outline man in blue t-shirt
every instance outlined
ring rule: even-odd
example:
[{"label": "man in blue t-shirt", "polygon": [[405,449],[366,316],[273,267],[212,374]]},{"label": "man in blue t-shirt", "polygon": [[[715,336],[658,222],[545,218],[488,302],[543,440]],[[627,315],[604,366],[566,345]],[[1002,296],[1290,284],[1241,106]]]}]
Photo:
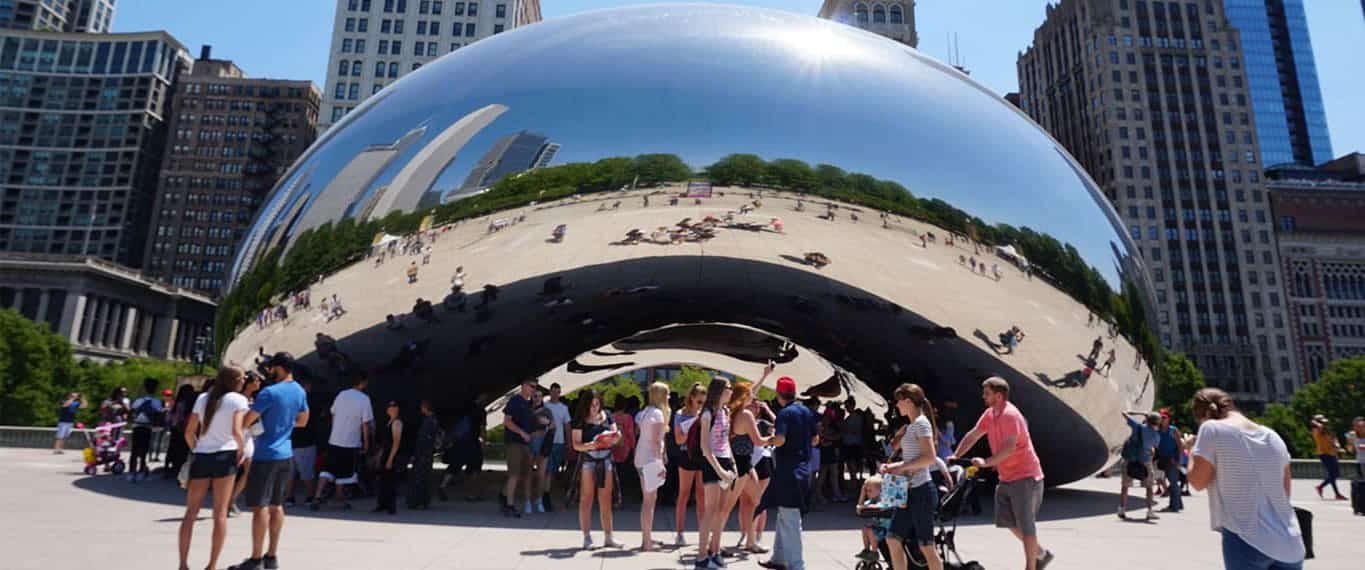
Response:
[{"label": "man in blue t-shirt", "polygon": [[761,501],[762,508],[777,508],[776,535],[770,560],[758,562],[764,568],[804,569],[801,535],[801,516],[808,508],[807,498],[810,492],[810,470],[808,462],[816,433],[817,417],[808,407],[796,403],[796,383],[790,377],[781,377],[776,384],[777,400],[781,408],[776,417],[772,443],[776,448],[774,455],[775,464],[769,485]]},{"label": "man in blue t-shirt", "polygon": [[[278,569],[277,550],[284,519],[283,503],[288,482],[293,472],[291,437],[294,428],[306,426],[309,415],[306,391],[293,379],[294,359],[289,353],[279,352],[262,363],[273,382],[258,392],[244,420],[244,425],[249,426],[260,421],[261,433],[254,438],[255,450],[245,491],[246,503],[253,513],[252,528],[252,554],[248,559],[229,570]],[[263,544],[268,530],[270,547],[266,550]]]},{"label": "man in blue t-shirt", "polygon": [[77,392],[70,392],[58,409],[58,419],[53,450],[53,454],[62,454],[65,441],[74,427],[76,414],[82,403],[81,395]]},{"label": "man in blue t-shirt", "polygon": [[[1159,445],[1160,435],[1156,428],[1160,422],[1160,416],[1153,412],[1124,411],[1123,416],[1132,431],[1122,450],[1123,467],[1121,480],[1120,502],[1118,508],[1119,519],[1126,519],[1126,503],[1129,487],[1133,481],[1141,481],[1146,492],[1147,520],[1154,519],[1153,506],[1154,467],[1152,463],[1155,449]],[[1144,416],[1144,422],[1140,423],[1132,419],[1133,415]]]}]

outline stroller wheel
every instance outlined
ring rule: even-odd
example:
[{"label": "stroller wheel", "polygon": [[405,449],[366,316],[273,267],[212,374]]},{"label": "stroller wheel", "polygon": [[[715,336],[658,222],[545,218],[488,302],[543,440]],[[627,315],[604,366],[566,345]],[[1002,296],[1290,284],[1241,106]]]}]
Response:
[{"label": "stroller wheel", "polygon": [[97,469],[95,465],[88,465],[83,469],[86,475],[92,476],[96,474]]},{"label": "stroller wheel", "polygon": [[118,460],[113,463],[111,467],[111,471],[114,475],[118,475],[123,473],[125,469],[125,464],[122,460]]}]

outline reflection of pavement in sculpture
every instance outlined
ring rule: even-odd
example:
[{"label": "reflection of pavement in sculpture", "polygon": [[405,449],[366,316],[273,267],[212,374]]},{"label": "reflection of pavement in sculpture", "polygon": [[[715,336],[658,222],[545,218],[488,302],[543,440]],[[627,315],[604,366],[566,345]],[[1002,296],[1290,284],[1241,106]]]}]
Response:
[{"label": "reflection of pavement in sculpture", "polygon": [[[751,200],[748,191],[718,188],[728,195],[703,201],[702,205],[667,206],[667,196],[656,196],[647,208],[640,207],[643,191],[590,195],[580,202],[570,200],[493,215],[493,220],[526,213],[526,221],[488,234],[489,218],[468,220],[438,238],[430,265],[421,265],[419,282],[409,286],[404,272],[414,257],[396,256],[377,268],[371,259],[341,270],[314,287],[315,297],[337,293],[351,313],[327,325],[316,312],[295,313],[289,321],[260,332],[251,326],[227,349],[228,360],[247,361],[264,342],[267,351],[288,350],[300,355],[309,353],[315,331],[341,338],[341,348],[363,366],[388,360],[406,341],[441,336],[446,327],[488,327],[464,315],[458,324],[426,325],[406,316],[407,330],[388,333],[390,339],[379,345],[347,343],[346,336],[381,324],[386,314],[407,314],[418,296],[439,303],[449,291],[450,277],[457,266],[464,266],[472,304],[484,283],[501,285],[534,276],[549,276],[566,269],[633,259],[683,255],[749,259],[818,273],[887,299],[942,326],[954,327],[959,338],[991,351],[999,333],[1016,324],[1028,335],[1016,352],[998,358],[1088,418],[1111,445],[1122,441],[1128,430],[1117,413],[1123,408],[1150,408],[1154,390],[1146,384],[1147,372],[1133,369],[1134,348],[1119,336],[1117,359],[1108,377],[1095,373],[1084,382],[1076,382],[1095,336],[1106,336],[1101,362],[1112,346],[1103,326],[1087,327],[1088,310],[1040,279],[1029,280],[1019,271],[983,248],[977,259],[1000,264],[1003,279],[999,282],[959,264],[959,255],[972,256],[971,245],[943,246],[947,231],[903,218],[884,230],[876,212],[857,206],[840,207],[836,221],[822,220],[824,199],[807,199],[805,212],[794,212],[794,199],[775,199],[766,191],[762,206],[750,218],[780,217],[786,232],[723,230],[707,242],[676,245],[613,246],[628,230],[672,226],[687,216],[696,221],[708,215],[719,217]],[[823,252],[833,263],[819,270],[786,260],[808,252]],[[778,297],[785,295],[783,283],[747,283],[743,288]],[[570,226],[565,243],[548,243],[552,228],[563,222]],[[564,295],[571,299],[601,294],[599,290],[576,289],[570,282]],[[934,231],[939,240],[923,249],[913,232]],[[600,202],[623,201],[620,211],[595,212]],[[543,315],[564,316],[572,307],[541,308]],[[849,222],[848,207],[862,211],[859,223]],[[633,281],[615,284],[623,288],[650,284]],[[531,351],[538,339],[520,339]],[[916,356],[908,355],[901,365],[908,365]],[[944,351],[958,350],[942,343]]]}]

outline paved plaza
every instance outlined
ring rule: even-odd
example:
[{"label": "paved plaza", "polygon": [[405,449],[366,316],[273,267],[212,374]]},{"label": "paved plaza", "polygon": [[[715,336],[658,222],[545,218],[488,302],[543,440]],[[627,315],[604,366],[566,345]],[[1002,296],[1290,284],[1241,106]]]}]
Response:
[{"label": "paved plaza", "polygon": [[[644,554],[631,550],[581,551],[575,511],[508,519],[498,515],[492,501],[436,503],[431,511],[369,514],[370,500],[362,500],[350,512],[291,510],[280,554],[281,569],[647,569],[689,568],[694,547]],[[0,460],[6,467],[0,481],[0,543],[5,569],[173,568],[176,563],[176,528],[183,511],[183,493],[172,483],[153,478],[135,485],[112,475],[84,476],[78,452],[57,456],[45,450],[0,448]],[[1092,478],[1047,492],[1039,526],[1044,544],[1058,553],[1052,569],[1222,568],[1217,535],[1208,530],[1208,500],[1200,493],[1189,499],[1184,514],[1163,514],[1156,522],[1120,521],[1115,516],[1117,480]],[[1346,501],[1321,501],[1312,493],[1312,481],[1295,481],[1295,503],[1314,511],[1317,559],[1305,564],[1310,569],[1357,569],[1365,558],[1365,518],[1353,516]],[[808,568],[853,569],[860,539],[850,505],[831,505],[808,516],[804,538]],[[990,526],[988,512],[963,519],[957,545],[966,558],[978,560],[989,570],[1019,568],[1018,545],[1007,532]],[[223,563],[237,563],[249,550],[250,516],[232,518]],[[630,504],[617,511],[618,540],[630,546],[638,545],[638,508]],[[196,528],[191,567],[206,562],[211,524],[206,510]],[[665,539],[672,520],[672,507],[663,506],[655,524]],[[735,559],[730,568],[759,568],[753,559]],[[732,545],[739,533],[731,530],[724,537]],[[1138,500],[1130,501],[1134,515],[1140,515]],[[688,532],[688,541],[695,543],[696,532]]]}]

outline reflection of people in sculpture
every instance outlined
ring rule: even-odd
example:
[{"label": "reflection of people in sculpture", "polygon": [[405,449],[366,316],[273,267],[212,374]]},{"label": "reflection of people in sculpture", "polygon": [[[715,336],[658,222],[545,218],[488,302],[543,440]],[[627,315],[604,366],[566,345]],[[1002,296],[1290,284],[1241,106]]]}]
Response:
[{"label": "reflection of people in sculpture", "polygon": [[1102,349],[1103,345],[1102,337],[1098,336],[1093,342],[1091,351],[1086,359],[1092,362],[1097,359],[1098,356]]},{"label": "reflection of people in sculpture", "polygon": [[332,296],[332,318],[338,318],[347,313],[335,292]]},{"label": "reflection of people in sculpture", "polygon": [[337,350],[337,343],[336,339],[320,332],[316,334],[315,343],[315,347],[320,357],[327,358],[333,352]]},{"label": "reflection of people in sculpture", "polygon": [[432,246],[427,245],[423,251],[423,259],[422,264],[425,265],[429,264],[433,250]]},{"label": "reflection of people in sculpture", "polygon": [[1116,349],[1111,348],[1105,362],[1103,364],[1100,368],[1100,371],[1107,376],[1109,375],[1109,371],[1116,359]]},{"label": "reflection of people in sculpture", "polygon": [[419,270],[416,261],[410,263],[410,264],[406,271],[406,276],[407,274],[409,284],[416,284],[418,277],[418,272]]},{"label": "reflection of people in sculpture", "polygon": [[998,281],[1001,279],[1000,271],[997,263],[993,263],[991,269],[995,280]]},{"label": "reflection of people in sculpture", "polygon": [[440,322],[434,312],[433,304],[428,300],[422,298],[418,298],[415,303],[412,311],[414,315],[428,323]]},{"label": "reflection of people in sculpture", "polygon": [[820,269],[832,262],[825,254],[818,252],[809,252],[804,255],[804,259],[806,263]]},{"label": "reflection of people in sculpture", "polygon": [[466,275],[462,266],[457,266],[454,274],[451,279],[452,287],[452,291],[459,292],[463,287]]},{"label": "reflection of people in sculpture", "polygon": [[402,330],[406,327],[392,314],[388,314],[386,317],[386,321],[385,325],[386,329],[394,331]]}]

